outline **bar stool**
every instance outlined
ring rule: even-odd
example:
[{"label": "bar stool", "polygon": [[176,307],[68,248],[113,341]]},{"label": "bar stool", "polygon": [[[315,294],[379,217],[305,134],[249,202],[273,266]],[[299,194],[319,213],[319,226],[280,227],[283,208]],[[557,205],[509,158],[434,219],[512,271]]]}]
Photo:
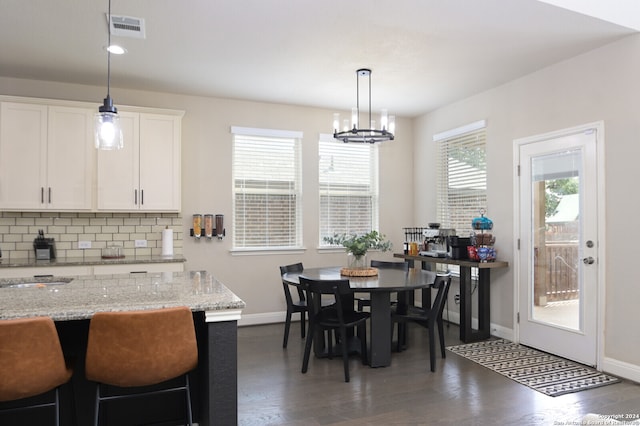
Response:
[{"label": "bar stool", "polygon": [[[98,425],[100,417],[100,406],[101,402],[160,393],[185,391],[186,409],[188,424],[192,424],[191,398],[188,372],[196,368],[198,361],[198,350],[192,313],[188,307],[164,308],[163,309],[121,312],[100,312],[95,314],[90,321],[85,370],[87,379],[97,382],[95,404],[94,425]],[[158,390],[147,390],[141,387],[160,384],[180,376],[184,376],[184,385],[169,387]],[[108,393],[104,392],[103,385],[109,385],[122,388],[129,388],[120,393],[114,388]]]},{"label": "bar stool", "polygon": [[23,319],[5,320],[0,321],[0,402],[16,401],[43,394],[54,390],[54,398],[52,402],[41,403],[0,410],[4,412],[15,411],[41,407],[55,406],[55,424],[60,425],[60,405],[59,388],[70,380],[73,370],[66,365],[58,335],[53,319],[46,317],[36,317]]}]

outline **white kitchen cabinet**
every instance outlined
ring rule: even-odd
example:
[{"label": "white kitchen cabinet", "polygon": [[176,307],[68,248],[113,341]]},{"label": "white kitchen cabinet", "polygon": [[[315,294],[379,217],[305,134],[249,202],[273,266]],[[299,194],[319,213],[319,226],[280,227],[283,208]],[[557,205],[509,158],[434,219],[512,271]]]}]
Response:
[{"label": "white kitchen cabinet", "polygon": [[10,210],[35,211],[39,210],[72,211],[92,210],[93,145],[92,140],[92,111],[86,108],[61,106],[50,106],[34,103],[2,102],[0,112],[0,208]]},{"label": "white kitchen cabinet", "polygon": [[61,277],[74,276],[84,276],[93,274],[92,266],[86,265],[88,266],[53,266],[31,267],[22,267],[0,268],[0,278],[4,279],[23,278],[49,276]]},{"label": "white kitchen cabinet", "polygon": [[130,264],[97,265],[93,266],[93,275],[116,274],[139,273],[177,272],[184,272],[184,262],[169,262],[167,263],[152,263]]},{"label": "white kitchen cabinet", "polygon": [[0,279],[10,279],[49,276],[62,277],[101,275],[118,274],[141,273],[184,272],[184,262],[153,262],[151,263],[125,263],[104,265],[62,266],[20,267],[0,268]]},{"label": "white kitchen cabinet", "polygon": [[97,209],[104,211],[181,211],[181,174],[180,170],[181,152],[181,113],[167,114],[144,113],[120,111],[124,142],[124,149],[115,151],[99,151],[97,159]]}]

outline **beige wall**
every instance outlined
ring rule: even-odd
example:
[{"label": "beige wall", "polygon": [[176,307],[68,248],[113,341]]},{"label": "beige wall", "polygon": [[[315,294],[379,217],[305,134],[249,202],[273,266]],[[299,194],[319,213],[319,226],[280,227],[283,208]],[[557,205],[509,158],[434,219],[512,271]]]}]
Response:
[{"label": "beige wall", "polygon": [[[317,250],[318,240],[317,142],[319,133],[331,131],[332,115],[334,111],[294,106],[126,90],[111,87],[111,94],[116,105],[131,105],[185,110],[182,125],[182,180],[183,254],[187,260],[186,269],[208,269],[248,304],[243,313],[257,321],[284,320],[285,307],[278,266],[301,261],[308,267],[345,264],[345,253],[321,253]],[[231,160],[232,141],[230,126],[258,127],[303,131],[303,161],[304,251],[295,253],[247,255],[232,255],[230,236],[221,241],[189,238],[191,215],[195,213],[224,214],[227,236],[232,233]],[[380,147],[380,230],[393,242],[396,249],[401,250],[404,237],[402,227],[424,225],[413,221],[412,143],[413,139],[411,120],[397,118],[396,140]],[[105,88],[27,80],[0,78],[0,94],[96,102],[96,111],[105,94]],[[375,253],[370,256],[382,259],[391,258],[391,253]]]},{"label": "beige wall", "polygon": [[[415,217],[428,211],[435,216],[433,193],[430,182],[434,177],[433,170],[419,170],[419,166],[434,156],[433,134],[481,119],[487,119],[488,195],[488,216],[494,221],[499,257],[513,264],[514,257],[513,188],[515,176],[513,161],[513,140],[602,120],[604,120],[606,221],[603,225],[606,233],[606,292],[604,324],[604,345],[605,367],[613,372],[623,371],[640,381],[640,334],[636,330],[640,322],[637,315],[640,286],[631,265],[638,260],[633,219],[640,210],[640,198],[634,194],[634,184],[640,180],[640,121],[639,117],[640,105],[640,36],[634,36],[553,66],[512,82],[453,104],[415,120]],[[513,268],[492,273],[491,322],[513,329],[514,283]]]}]

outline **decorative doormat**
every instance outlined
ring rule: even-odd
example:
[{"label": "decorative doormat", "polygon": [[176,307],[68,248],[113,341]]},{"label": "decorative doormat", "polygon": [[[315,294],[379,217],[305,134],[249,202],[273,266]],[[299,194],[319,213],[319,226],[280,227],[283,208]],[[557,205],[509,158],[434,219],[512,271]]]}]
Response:
[{"label": "decorative doormat", "polygon": [[619,379],[602,373],[592,368],[562,358],[505,340],[499,339],[447,347],[450,351],[486,367],[544,394],[551,396],[557,396],[589,389],[619,382]]}]

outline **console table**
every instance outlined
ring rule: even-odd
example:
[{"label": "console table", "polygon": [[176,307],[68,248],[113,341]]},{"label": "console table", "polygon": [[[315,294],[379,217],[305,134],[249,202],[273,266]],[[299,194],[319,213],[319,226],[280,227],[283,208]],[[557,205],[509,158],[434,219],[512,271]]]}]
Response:
[{"label": "console table", "polygon": [[[490,338],[490,269],[504,268],[508,267],[508,261],[479,262],[466,260],[456,260],[448,258],[440,258],[416,255],[408,255],[397,253],[393,256],[397,258],[402,258],[411,262],[418,261],[422,263],[422,269],[431,270],[431,265],[440,264],[457,265],[460,269],[460,340],[466,343],[473,342]],[[472,328],[472,304],[471,293],[472,285],[471,281],[472,277],[471,268],[478,268],[478,329]]]}]

